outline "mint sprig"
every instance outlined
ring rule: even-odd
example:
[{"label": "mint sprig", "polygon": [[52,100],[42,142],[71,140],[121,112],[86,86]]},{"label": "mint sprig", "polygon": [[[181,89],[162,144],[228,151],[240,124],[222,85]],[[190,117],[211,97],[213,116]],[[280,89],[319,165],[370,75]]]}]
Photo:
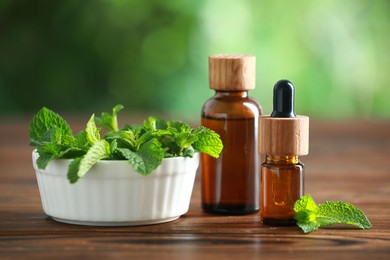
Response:
[{"label": "mint sprig", "polygon": [[112,110],[112,114],[110,114],[106,112],[102,112],[101,117],[96,117],[96,123],[100,125],[111,131],[115,131],[114,132],[118,131],[117,115],[119,111],[121,111],[124,107],[123,105],[117,104]]},{"label": "mint sprig", "polygon": [[[169,121],[156,117],[150,117],[141,125],[129,125],[119,128],[117,117],[119,111],[123,109],[123,105],[116,105],[110,113],[103,112],[100,117],[91,116],[84,130],[75,135],[64,119],[56,113],[44,107],[34,116],[29,126],[31,145],[36,146],[39,154],[37,161],[38,168],[45,169],[49,162],[56,159],[73,159],[68,168],[68,178],[71,183],[75,183],[88,172],[90,168],[100,160],[127,160],[137,172],[143,175],[148,175],[161,164],[163,158],[176,157],[192,157],[195,152],[202,152],[217,158],[224,147],[218,134],[211,130],[201,126],[194,129],[182,122],[176,121]],[[98,126],[108,130],[102,137]]]},{"label": "mint sprig", "polygon": [[110,152],[110,146],[106,140],[98,140],[90,148],[85,155],[78,159],[76,163],[69,167],[68,172],[68,178],[71,183],[76,182],[79,178],[84,176],[88,171],[96,162],[109,156]]},{"label": "mint sprig", "polygon": [[362,211],[355,206],[349,203],[339,201],[333,202],[328,201],[323,204],[317,205],[310,195],[306,195],[295,202],[294,208],[295,214],[294,218],[297,222],[297,225],[306,233],[314,231],[321,227],[327,226],[333,224],[348,224],[356,226],[362,229],[372,228],[372,225]]},{"label": "mint sprig", "polygon": [[195,149],[201,152],[207,153],[211,156],[217,158],[223,148],[222,142],[220,142],[219,137],[219,135],[213,131],[205,127],[202,127],[202,126],[195,130],[195,135],[197,136],[198,140],[193,145]]},{"label": "mint sprig", "polygon": [[[73,136],[72,132],[69,126],[65,120],[61,116],[45,107],[44,107],[34,116],[30,125],[29,130],[30,144],[36,146],[40,145],[43,143],[52,141],[51,138],[55,138],[56,134],[58,139],[60,136],[66,139]],[[55,142],[58,142],[56,139]]]},{"label": "mint sprig", "polygon": [[143,175],[147,175],[161,164],[161,162],[164,157],[164,153],[163,149],[157,139],[153,138],[142,145],[138,151],[134,152],[129,149],[122,148],[118,148],[117,151],[121,153],[133,166],[136,171]]}]

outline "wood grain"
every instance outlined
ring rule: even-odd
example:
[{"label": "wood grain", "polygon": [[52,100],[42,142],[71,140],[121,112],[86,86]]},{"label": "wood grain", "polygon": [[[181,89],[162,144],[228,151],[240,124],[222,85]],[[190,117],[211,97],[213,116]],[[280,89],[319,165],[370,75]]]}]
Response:
[{"label": "wood grain", "polygon": [[225,91],[237,91],[250,90],[255,88],[256,70],[256,57],[252,55],[241,55],[221,54],[216,55],[211,55],[209,58],[209,85],[211,89]]},{"label": "wood grain", "polygon": [[[70,225],[59,223],[47,217],[42,211],[38,188],[31,163],[31,155],[32,147],[28,147],[27,120],[8,121],[0,118],[0,259],[103,258],[130,258],[175,259],[188,258],[215,259],[219,258],[244,259],[262,258],[267,259],[312,259],[325,258],[352,259],[389,259],[390,253],[390,122],[369,122],[365,121],[345,122],[311,122],[310,154],[302,158],[306,168],[306,193],[310,193],[319,204],[327,200],[341,200],[353,203],[364,211],[374,226],[372,229],[362,230],[343,226],[324,228],[309,234],[304,234],[296,227],[269,227],[261,224],[259,214],[240,216],[223,216],[207,214],[200,209],[200,188],[198,180],[194,190],[189,212],[178,220],[169,223],[149,226],[127,227],[93,227]],[[81,124],[76,120],[70,123]]]},{"label": "wood grain", "polygon": [[298,116],[294,118],[279,118],[267,116],[259,116],[259,153],[264,155],[283,156],[296,156],[307,155],[309,151],[309,117],[305,116]]}]

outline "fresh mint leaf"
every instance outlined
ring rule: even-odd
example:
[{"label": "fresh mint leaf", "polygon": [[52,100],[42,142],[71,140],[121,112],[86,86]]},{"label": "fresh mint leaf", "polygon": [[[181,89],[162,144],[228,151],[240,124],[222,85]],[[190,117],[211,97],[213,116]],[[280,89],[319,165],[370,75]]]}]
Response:
[{"label": "fresh mint leaf", "polygon": [[63,158],[68,159],[79,157],[85,154],[86,150],[76,147],[54,143],[44,143],[37,148],[37,153],[38,151],[39,156],[37,160],[37,164],[38,168],[43,169],[45,169],[50,161],[52,160],[59,159]]},{"label": "fresh mint leaf", "polygon": [[72,185],[73,184],[76,183],[80,177],[79,177],[78,173],[80,165],[82,158],[76,158],[69,164],[68,169],[67,175],[68,179]]},{"label": "fresh mint leaf", "polygon": [[129,160],[130,164],[133,166],[136,171],[143,175],[148,175],[161,164],[161,162],[164,157],[164,151],[162,148],[160,143],[154,138],[143,144],[137,152],[134,152],[128,149],[119,148],[117,149],[125,158]]},{"label": "fresh mint leaf", "polygon": [[296,213],[294,217],[294,219],[297,221],[297,225],[306,233],[311,232],[319,228],[320,224],[316,221],[316,215],[319,209],[317,205],[313,199],[310,195],[305,195],[300,199],[295,202],[294,206],[294,210]]},{"label": "fresh mint leaf", "polygon": [[57,149],[57,145],[53,144],[48,144],[38,147],[37,151],[39,155],[39,156],[36,162],[38,168],[41,169],[45,169],[50,161],[54,159],[54,154],[60,149]]},{"label": "fresh mint leaf", "polygon": [[106,139],[108,141],[116,141],[118,147],[123,148],[128,148],[134,150],[136,146],[136,138],[132,130],[130,129],[126,130],[122,130],[115,132],[110,132],[104,135],[104,139]]},{"label": "fresh mint leaf", "polygon": [[54,143],[61,144],[62,138],[62,133],[61,129],[55,126],[54,127],[48,130],[43,133],[40,140],[38,141],[41,143],[50,143],[48,142]]},{"label": "fresh mint leaf", "polygon": [[172,133],[168,130],[165,130],[158,129],[150,131],[144,133],[136,140],[135,145],[137,151],[141,145],[145,143],[154,138],[162,137],[164,136],[168,136]]},{"label": "fresh mint leaf", "polygon": [[74,143],[76,147],[87,149],[91,146],[88,140],[87,136],[87,132],[84,130],[83,130],[78,133],[77,133],[75,137],[75,141]]},{"label": "fresh mint leaf", "polygon": [[68,174],[67,172],[68,179],[71,183],[75,183],[78,179],[86,174],[89,170],[96,162],[109,156],[110,154],[110,147],[109,143],[105,140],[98,140],[94,144],[83,157],[79,157],[74,159],[70,164],[68,168]]},{"label": "fresh mint leaf", "polygon": [[316,217],[316,221],[320,223],[321,226],[324,226],[338,223],[347,224],[353,225],[358,227],[364,229],[372,227],[371,223],[369,221],[362,211],[355,206],[349,203],[337,201],[335,202],[326,202],[320,205],[319,210]]},{"label": "fresh mint leaf", "polygon": [[[160,142],[164,150],[164,157],[167,158],[178,156],[179,156],[180,149],[175,140],[175,135],[178,133],[177,130],[169,127],[166,130],[170,132],[169,133],[165,135],[160,136],[158,139]],[[184,153],[183,156],[185,156]]]},{"label": "fresh mint leaf", "polygon": [[97,117],[95,118],[96,124],[97,124],[109,130],[114,132],[118,131],[118,128],[117,115],[124,107],[123,105],[119,104],[113,108],[111,116],[109,113],[103,112],[102,111],[101,117]]},{"label": "fresh mint leaf", "polygon": [[146,120],[144,122],[144,128],[149,131],[161,130],[165,130],[167,128],[167,124],[166,121],[158,117],[151,116]]},{"label": "fresh mint leaf", "polygon": [[351,204],[344,202],[326,202],[323,204],[317,205],[310,195],[306,195],[301,198],[297,200],[294,206],[294,210],[296,213],[294,218],[297,222],[297,225],[306,233],[312,232],[320,227],[338,223],[345,224],[351,224],[363,229],[372,227],[370,222],[361,210]]},{"label": "fresh mint leaf", "polygon": [[320,224],[318,222],[314,221],[310,222],[297,222],[297,225],[301,228],[304,233],[308,233],[312,232],[316,230],[320,227]]},{"label": "fresh mint leaf", "polygon": [[37,160],[37,164],[38,168],[43,169],[45,169],[48,163],[52,160],[56,159],[61,158],[62,152],[66,151],[69,147],[60,144],[54,143],[44,143],[38,147],[37,150],[39,156]]},{"label": "fresh mint leaf", "polygon": [[188,157],[192,158],[195,153],[195,151],[193,147],[191,146],[183,150],[183,155],[184,157]]},{"label": "fresh mint leaf", "polygon": [[65,120],[60,116],[56,113],[45,107],[44,107],[36,113],[33,118],[29,126],[29,131],[30,145],[36,146],[40,145],[41,141],[45,134],[45,132],[55,128],[59,129],[61,136],[73,136],[72,132],[69,126]]},{"label": "fresh mint leaf", "polygon": [[[113,160],[128,160],[138,172],[144,175],[148,174],[160,165],[163,158],[182,156],[191,158],[195,152],[203,152],[217,157],[222,149],[222,142],[216,133],[204,127],[193,129],[187,124],[177,121],[166,121],[160,118],[152,116],[145,120],[143,125],[125,125],[122,129],[118,129],[117,113],[124,108],[121,104],[113,107],[112,114],[103,112],[101,119],[93,114],[88,121],[85,129],[74,136],[68,124],[57,114],[46,108],[42,108],[34,117],[29,126],[29,130],[31,145],[35,145],[40,156],[37,160],[38,167],[44,169],[52,159],[73,159],[68,170],[68,178],[72,184],[86,174],[91,167],[99,160],[104,159]],[[97,124],[109,130],[102,138],[100,135],[100,129],[95,125]]]},{"label": "fresh mint leaf", "polygon": [[294,205],[294,211],[296,212],[295,219],[300,222],[309,222],[314,220],[317,213],[319,209],[317,205],[310,195],[306,195],[301,198],[301,199],[297,200],[295,204]]},{"label": "fresh mint leaf", "polygon": [[114,139],[109,145],[110,145],[110,153],[111,157],[115,159],[114,155],[118,146],[117,140]]},{"label": "fresh mint leaf", "polygon": [[175,135],[175,142],[179,148],[179,154],[177,155],[181,156],[183,154],[183,150],[189,148],[192,144],[198,140],[198,138],[195,134],[184,132],[183,132]]},{"label": "fresh mint leaf", "polygon": [[209,129],[202,126],[199,126],[194,132],[194,133],[197,137],[198,140],[192,145],[197,151],[205,153],[215,158],[218,158],[223,148],[223,145],[219,135],[215,132]]},{"label": "fresh mint leaf", "polygon": [[93,165],[98,161],[107,157],[109,157],[110,153],[110,147],[109,143],[105,140],[99,140],[94,143],[94,144],[82,158],[79,164],[79,167],[77,173],[78,177],[80,177],[84,176]]},{"label": "fresh mint leaf", "polygon": [[100,130],[96,127],[94,113],[89,120],[86,126],[85,132],[87,141],[92,145],[98,141],[100,140]]},{"label": "fresh mint leaf", "polygon": [[59,150],[56,151],[59,151],[65,149],[70,146],[73,146],[75,143],[75,139],[73,136],[69,135],[62,135],[62,131],[58,127],[54,127],[54,128],[48,130],[44,133],[43,134],[39,142],[40,142],[40,146],[44,146],[48,144],[54,144],[63,147]]},{"label": "fresh mint leaf", "polygon": [[71,183],[75,183],[80,177],[83,177],[96,162],[109,156],[110,152],[110,145],[104,140],[98,140],[94,144],[83,157],[75,158],[70,164],[68,168],[68,175],[67,173],[68,178]]},{"label": "fresh mint leaf", "polygon": [[177,132],[186,133],[190,133],[192,129],[190,126],[182,122],[178,121],[172,121],[168,122],[168,127],[173,128],[177,130]]},{"label": "fresh mint leaf", "polygon": [[114,152],[115,155],[116,153],[116,157],[121,159],[124,158],[125,160],[129,160],[130,165],[131,164],[130,161],[130,157],[134,156],[131,154],[136,153],[131,150],[127,148],[123,148],[117,147]]},{"label": "fresh mint leaf", "polygon": [[134,134],[136,138],[139,138],[142,134],[146,132],[146,131],[143,125],[124,125],[126,126],[121,129],[123,131],[131,130]]},{"label": "fresh mint leaf", "polygon": [[55,159],[61,159],[59,158],[67,159],[71,159],[75,158],[80,157],[86,154],[87,150],[81,148],[75,147],[70,147],[58,153]]},{"label": "fresh mint leaf", "polygon": [[117,104],[113,109],[113,113],[112,113],[115,120],[116,120],[117,115],[124,107],[123,105],[119,104]]}]

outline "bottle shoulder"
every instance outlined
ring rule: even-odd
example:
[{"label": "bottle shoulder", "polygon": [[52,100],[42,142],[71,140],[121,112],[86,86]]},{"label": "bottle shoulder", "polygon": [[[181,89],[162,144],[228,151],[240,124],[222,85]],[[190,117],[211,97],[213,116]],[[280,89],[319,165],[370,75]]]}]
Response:
[{"label": "bottle shoulder", "polygon": [[202,108],[202,117],[225,118],[256,118],[260,115],[262,115],[262,110],[260,104],[254,99],[250,97],[242,98],[222,98],[210,97],[204,104]]},{"label": "bottle shoulder", "polygon": [[299,161],[298,163],[294,164],[276,164],[264,162],[261,166],[264,168],[274,170],[278,169],[281,170],[296,170],[303,171],[304,167],[304,165],[303,163]]}]

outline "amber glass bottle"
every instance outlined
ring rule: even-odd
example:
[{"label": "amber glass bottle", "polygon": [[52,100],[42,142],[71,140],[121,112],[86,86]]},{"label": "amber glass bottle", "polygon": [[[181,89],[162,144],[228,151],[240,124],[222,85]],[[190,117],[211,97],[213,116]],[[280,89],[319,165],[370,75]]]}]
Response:
[{"label": "amber glass bottle", "polygon": [[293,209],[295,201],[304,195],[304,166],[299,160],[299,156],[308,154],[308,142],[309,118],[305,116],[296,116],[294,110],[294,86],[288,80],[282,80],[277,82],[274,88],[274,110],[270,116],[261,116],[259,119],[259,129],[260,133],[259,144],[259,149],[260,153],[266,155],[266,160],[261,166],[261,209],[260,211],[261,219],[264,224],[277,225],[290,225],[295,223],[293,218],[295,214]]},{"label": "amber glass bottle", "polygon": [[260,163],[258,151],[258,118],[261,113],[261,109],[256,101],[249,97],[248,90],[253,89],[255,85],[255,57],[247,55],[215,55],[209,57],[210,81],[210,88],[215,90],[215,96],[209,99],[203,106],[201,116],[201,124],[217,132],[221,137],[224,147],[220,157],[216,159],[205,154],[201,155],[202,191],[202,208],[209,212],[225,214],[245,214],[259,211],[259,195]]},{"label": "amber glass bottle", "polygon": [[261,192],[262,196],[261,201],[261,211],[262,221],[264,224],[279,225],[286,225],[295,224],[293,218],[295,214],[293,208],[295,201],[303,196],[304,188],[304,179],[303,164],[299,161],[298,156],[266,156],[266,160],[261,167]]}]

